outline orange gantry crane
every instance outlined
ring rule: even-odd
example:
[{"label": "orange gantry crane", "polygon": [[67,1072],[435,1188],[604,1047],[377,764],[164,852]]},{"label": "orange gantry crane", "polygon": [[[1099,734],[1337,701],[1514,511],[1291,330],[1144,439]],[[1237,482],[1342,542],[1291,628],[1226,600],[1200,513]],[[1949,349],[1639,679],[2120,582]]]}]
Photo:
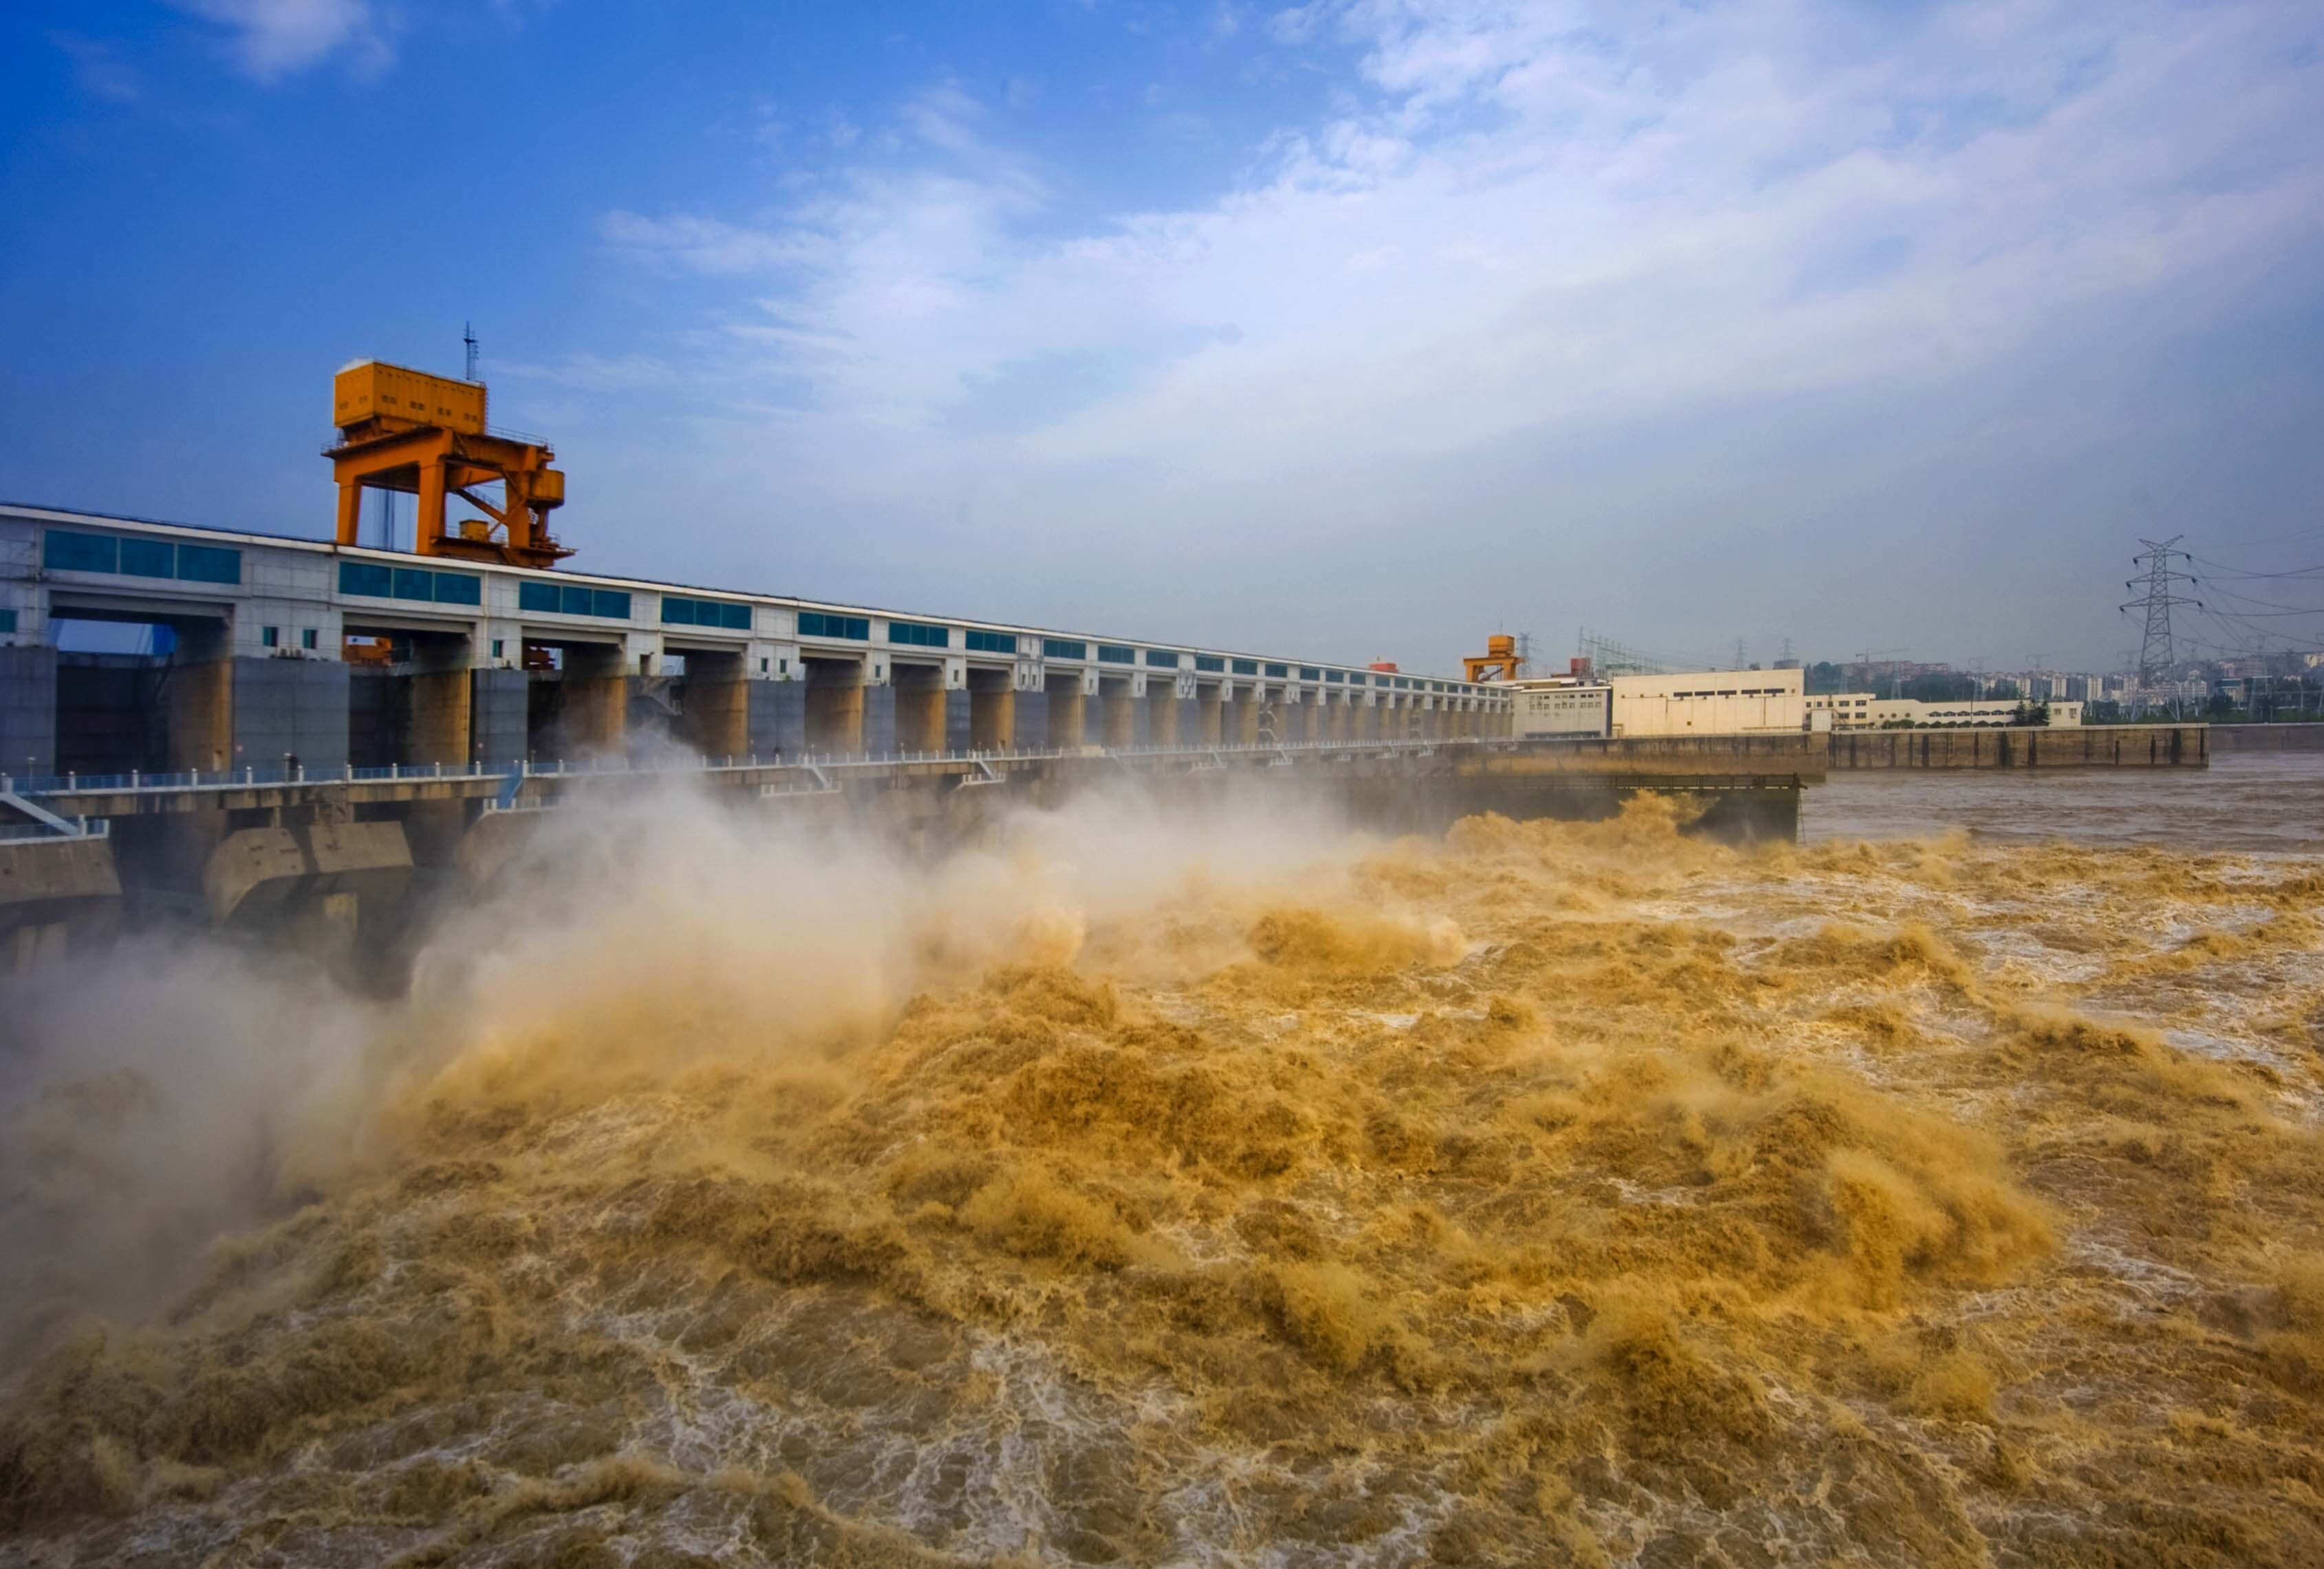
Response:
[{"label": "orange gantry crane", "polygon": [[1485,655],[1463,657],[1464,678],[1470,683],[1517,680],[1526,661],[1518,651],[1517,639],[1513,634],[1495,633],[1489,635]]},{"label": "orange gantry crane", "polygon": [[[357,545],[363,491],[373,488],[417,496],[417,553],[546,568],[573,553],[549,535],[549,513],[565,501],[565,475],[552,466],[555,453],[545,442],[488,430],[485,420],[486,392],[483,383],[440,377],[375,361],[361,361],[343,368],[334,379],[334,419],[340,438],[323,454],[332,459],[339,493],[337,540],[343,545]],[[447,528],[447,503],[455,496],[484,514]],[[501,488],[497,504],[480,491],[494,485]]]}]

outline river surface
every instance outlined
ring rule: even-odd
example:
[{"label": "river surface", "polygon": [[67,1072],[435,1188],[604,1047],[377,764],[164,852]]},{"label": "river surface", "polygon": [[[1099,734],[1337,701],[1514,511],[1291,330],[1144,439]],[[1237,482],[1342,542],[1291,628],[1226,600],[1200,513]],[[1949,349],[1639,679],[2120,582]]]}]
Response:
[{"label": "river surface", "polygon": [[682,795],[545,817],[533,849],[429,944],[407,999],[349,999],[292,960],[214,945],[131,944],[97,968],[19,984],[0,1026],[0,1564],[928,1564],[2313,1565],[2324,1562],[2324,861],[2317,758],[2227,756],[2208,772],[1864,776],[1809,792],[1803,844],[1736,849],[1684,834],[1681,807],[1646,797],[1602,824],[1469,820],[1441,838],[1380,842],[1276,791],[1188,817],[1110,797],[1026,816],[941,861],[799,832]]},{"label": "river surface", "polygon": [[1879,771],[1838,773],[1804,794],[1801,834],[1807,843],[1849,838],[1896,838],[1964,830],[1980,840],[2015,844],[2060,837],[2081,844],[2297,853],[2324,845],[2324,752],[2215,753],[2209,770],[2036,771]]}]

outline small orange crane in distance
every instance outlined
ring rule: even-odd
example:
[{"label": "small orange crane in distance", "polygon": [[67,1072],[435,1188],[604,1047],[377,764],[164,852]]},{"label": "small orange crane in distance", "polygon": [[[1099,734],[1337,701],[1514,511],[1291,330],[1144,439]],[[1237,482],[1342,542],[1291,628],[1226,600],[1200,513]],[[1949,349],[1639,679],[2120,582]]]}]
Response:
[{"label": "small orange crane in distance", "polygon": [[1513,634],[1496,633],[1488,635],[1486,654],[1463,657],[1464,679],[1471,683],[1489,681],[1513,681],[1519,678],[1526,660],[1518,651],[1517,637]]}]

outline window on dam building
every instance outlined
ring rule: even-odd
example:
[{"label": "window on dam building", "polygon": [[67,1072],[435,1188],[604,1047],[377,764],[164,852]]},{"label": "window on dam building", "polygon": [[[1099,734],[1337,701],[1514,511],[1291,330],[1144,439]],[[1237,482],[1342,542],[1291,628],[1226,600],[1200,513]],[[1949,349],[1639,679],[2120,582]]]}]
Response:
[{"label": "window on dam building", "polygon": [[338,590],[344,595],[473,605],[481,604],[481,578],[470,574],[435,572],[364,561],[342,561],[339,568]]},{"label": "window on dam building", "polygon": [[888,639],[891,643],[942,649],[949,647],[949,629],[941,625],[896,621],[888,623]]},{"label": "window on dam building", "polygon": [[43,565],[47,570],[76,571],[233,585],[241,581],[241,553],[238,549],[83,531],[51,528],[44,531]]},{"label": "window on dam building", "polygon": [[801,636],[866,641],[869,637],[869,618],[803,611],[798,615],[798,631]]},{"label": "window on dam building", "polygon": [[631,615],[631,595],[626,592],[529,580],[520,585],[520,609],[529,612],[595,616],[625,620]]},{"label": "window on dam building", "polygon": [[748,631],[752,624],[751,606],[742,604],[694,599],[665,595],[662,598],[662,620],[666,624],[688,625]]},{"label": "window on dam building", "polygon": [[971,629],[964,632],[965,645],[968,651],[1014,655],[1017,651],[1017,637],[1013,634]]}]

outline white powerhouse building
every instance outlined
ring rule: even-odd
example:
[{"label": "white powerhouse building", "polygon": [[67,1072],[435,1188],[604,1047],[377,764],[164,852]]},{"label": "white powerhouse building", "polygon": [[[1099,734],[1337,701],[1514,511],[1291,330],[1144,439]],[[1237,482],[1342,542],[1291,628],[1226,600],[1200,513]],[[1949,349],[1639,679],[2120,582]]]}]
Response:
[{"label": "white powerhouse building", "polygon": [[1524,735],[1562,734],[1643,736],[1799,732],[1807,726],[1801,670],[1790,669],[1614,676],[1600,683],[1586,684],[1568,680],[1516,682],[1516,734]]}]

